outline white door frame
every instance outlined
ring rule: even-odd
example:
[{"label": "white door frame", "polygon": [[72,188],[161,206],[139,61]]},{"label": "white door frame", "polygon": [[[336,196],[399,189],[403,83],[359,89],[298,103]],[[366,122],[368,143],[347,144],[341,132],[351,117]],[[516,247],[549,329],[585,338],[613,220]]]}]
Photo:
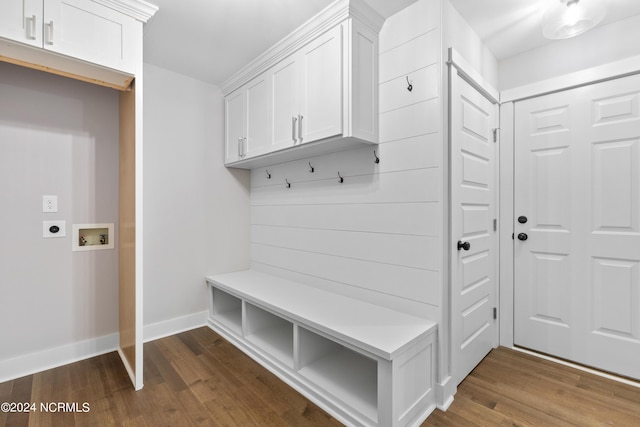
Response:
[{"label": "white door frame", "polygon": [[[514,241],[512,237],[514,230],[514,173],[515,169],[514,160],[514,105],[517,101],[610,80],[640,73],[640,56],[636,56],[627,59],[565,75],[539,82],[503,91],[500,94],[501,103],[500,112],[501,143],[499,148],[499,159],[498,164],[500,180],[499,185],[499,219],[499,282],[499,323],[500,345],[510,348],[514,348]],[[583,368],[588,371],[598,372],[589,369]]]}]

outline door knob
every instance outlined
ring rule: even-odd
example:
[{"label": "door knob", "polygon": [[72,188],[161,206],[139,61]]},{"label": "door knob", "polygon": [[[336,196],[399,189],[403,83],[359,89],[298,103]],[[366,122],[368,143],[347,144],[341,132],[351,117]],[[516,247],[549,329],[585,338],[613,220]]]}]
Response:
[{"label": "door knob", "polygon": [[457,247],[458,251],[462,250],[468,251],[470,248],[470,243],[468,242],[457,241]]},{"label": "door knob", "polygon": [[528,239],[528,235],[525,233],[519,233],[517,237],[518,237],[518,239],[522,241],[526,241]]},{"label": "door knob", "polygon": [[528,219],[526,216],[521,216],[518,218],[518,222],[521,224],[523,224],[527,223]]}]

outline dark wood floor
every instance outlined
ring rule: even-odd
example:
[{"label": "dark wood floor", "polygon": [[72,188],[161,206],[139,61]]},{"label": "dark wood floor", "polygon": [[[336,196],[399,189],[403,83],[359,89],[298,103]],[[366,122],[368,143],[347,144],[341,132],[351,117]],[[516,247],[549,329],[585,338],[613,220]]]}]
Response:
[{"label": "dark wood floor", "polygon": [[[331,426],[339,423],[209,329],[201,328],[145,344],[145,388],[135,393],[117,354],[112,353],[0,384],[0,402],[75,403],[81,411],[85,402],[89,404],[89,412],[65,412],[47,413],[40,410],[24,413],[0,413],[0,426],[164,426]],[[454,402],[447,412],[435,411],[422,426],[598,426],[603,425],[626,426],[640,426],[640,389],[611,381],[500,347],[493,351],[460,386]]]}]

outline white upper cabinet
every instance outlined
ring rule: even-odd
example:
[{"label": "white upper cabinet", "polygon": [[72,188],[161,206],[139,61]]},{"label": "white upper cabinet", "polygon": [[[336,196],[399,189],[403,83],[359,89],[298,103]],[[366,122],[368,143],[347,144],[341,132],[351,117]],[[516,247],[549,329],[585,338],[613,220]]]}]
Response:
[{"label": "white upper cabinet", "polygon": [[270,76],[272,83],[272,107],[273,125],[272,129],[273,133],[271,140],[271,150],[279,150],[297,144],[298,116],[300,112],[299,99],[300,95],[299,72],[300,65],[297,54],[286,58],[273,67],[272,71],[265,73]]},{"label": "white upper cabinet", "polygon": [[133,75],[136,71],[136,61],[139,55],[137,41],[139,24],[134,18],[94,1],[86,0],[3,0],[0,4],[0,37],[46,50]]},{"label": "white upper cabinet", "polygon": [[269,78],[265,75],[260,75],[246,85],[246,115],[247,119],[246,130],[247,139],[244,149],[245,158],[252,158],[267,153],[269,149],[271,141],[272,114],[269,95],[271,91]]},{"label": "white upper cabinet", "polygon": [[[361,143],[376,144],[378,140],[378,35],[383,19],[364,3],[357,0],[343,0],[336,3],[239,72],[223,85],[227,107],[226,116],[227,126],[234,126],[237,120],[244,120],[245,130],[239,134],[231,127],[226,132],[226,166],[248,169],[339,150]],[[248,82],[264,82],[267,88],[265,111],[261,90],[253,111],[246,96]],[[244,109],[234,104],[244,91]],[[245,118],[234,119],[241,111]]]},{"label": "white upper cabinet", "polygon": [[270,88],[270,81],[267,75],[261,75],[256,78],[225,98],[225,163],[230,163],[255,157],[267,153],[270,147],[271,127],[271,106],[269,102]]},{"label": "white upper cabinet", "polygon": [[246,91],[238,90],[238,91],[226,97],[225,98],[225,163],[240,161],[242,158],[244,139],[246,136]]},{"label": "white upper cabinet", "polygon": [[273,132],[271,151],[311,142],[342,134],[342,59],[342,26],[339,25],[302,48],[301,50],[277,64],[269,74],[272,80]]},{"label": "white upper cabinet", "polygon": [[135,40],[136,34],[136,21],[131,17],[122,14],[92,1],[80,0],[44,0],[44,23],[43,34],[44,48],[62,54],[132,74],[134,75],[137,55]]},{"label": "white upper cabinet", "polygon": [[300,114],[298,120],[298,131],[297,136],[299,144],[307,143],[343,134],[343,119],[342,108],[343,92],[342,88],[343,80],[343,51],[342,32],[343,26],[339,25],[321,36],[303,48],[300,52],[300,81],[301,85],[300,96]]},{"label": "white upper cabinet", "polygon": [[42,0],[2,0],[0,3],[0,37],[2,37],[37,47],[42,47],[43,5]]}]

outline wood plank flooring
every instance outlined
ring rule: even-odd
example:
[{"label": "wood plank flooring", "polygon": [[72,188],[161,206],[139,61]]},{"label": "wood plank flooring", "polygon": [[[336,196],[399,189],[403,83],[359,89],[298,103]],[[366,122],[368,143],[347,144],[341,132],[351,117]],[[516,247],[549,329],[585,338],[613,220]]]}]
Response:
[{"label": "wood plank flooring", "polygon": [[640,425],[640,388],[625,384],[499,346],[490,353],[459,386],[454,402],[446,412],[435,410],[422,426],[607,426],[631,427]]},{"label": "wood plank flooring", "polygon": [[[38,410],[24,413],[0,413],[0,426],[49,426],[53,427],[96,426],[339,426],[337,421],[274,376],[208,328],[200,328],[145,344],[145,388],[138,392],[134,391],[118,356],[115,352],[0,384],[0,402],[35,402]],[[500,348],[493,351],[459,387],[455,400],[447,412],[435,411],[422,426],[640,426],[640,389],[608,380],[507,349]],[[77,403],[78,411],[42,412],[39,404]],[[84,402],[89,404],[89,412],[82,412]]]}]

